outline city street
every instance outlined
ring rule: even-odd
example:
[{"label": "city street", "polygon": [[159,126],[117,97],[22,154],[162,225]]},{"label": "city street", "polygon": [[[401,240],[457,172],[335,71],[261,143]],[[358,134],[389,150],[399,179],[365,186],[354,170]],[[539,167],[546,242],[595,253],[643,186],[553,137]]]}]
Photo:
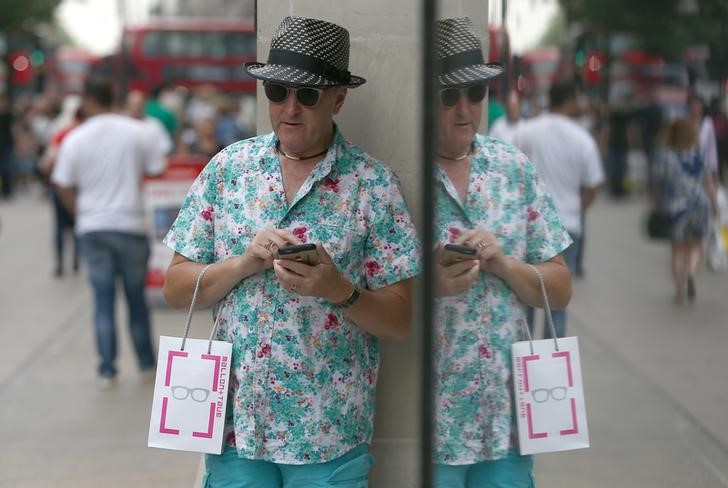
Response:
[{"label": "city street", "polygon": [[[615,203],[601,195],[588,217],[585,277],[576,281],[567,332],[579,336],[591,443],[590,449],[537,456],[536,477],[537,487],[631,487],[728,488],[728,301],[728,272],[717,274],[702,270],[697,279],[697,302],[683,307],[673,306],[668,244],[648,242],[641,232],[646,209],[642,197]],[[105,391],[98,388],[95,376],[96,359],[91,324],[91,297],[83,274],[52,277],[51,206],[36,190],[8,202],[0,202],[0,487],[192,487],[198,474],[200,455],[146,448],[152,386],[139,378],[125,323],[125,306],[119,306],[120,376],[117,389]],[[184,325],[184,313],[159,307],[154,310],[155,335],[181,335]],[[196,314],[192,336],[205,337],[209,330],[208,310]]]}]

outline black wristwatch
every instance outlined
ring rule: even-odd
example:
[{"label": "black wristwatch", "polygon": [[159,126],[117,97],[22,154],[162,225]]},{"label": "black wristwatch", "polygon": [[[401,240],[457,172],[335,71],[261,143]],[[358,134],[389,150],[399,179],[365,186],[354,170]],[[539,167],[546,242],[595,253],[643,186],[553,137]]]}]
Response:
[{"label": "black wristwatch", "polygon": [[348,308],[352,306],[359,299],[360,295],[360,289],[356,285],[352,284],[353,289],[350,295],[343,301],[335,304],[337,306],[341,308]]}]

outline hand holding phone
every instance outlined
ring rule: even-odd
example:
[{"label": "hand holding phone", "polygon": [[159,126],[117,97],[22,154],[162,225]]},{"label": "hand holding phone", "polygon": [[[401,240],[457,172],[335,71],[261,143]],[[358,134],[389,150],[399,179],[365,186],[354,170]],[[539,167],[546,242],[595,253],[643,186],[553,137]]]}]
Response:
[{"label": "hand holding phone", "polygon": [[319,264],[320,260],[316,249],[316,245],[312,243],[308,243],[306,244],[285,246],[278,248],[278,255],[280,259],[292,260],[295,261],[312,266]]},{"label": "hand holding phone", "polygon": [[444,266],[449,266],[459,262],[477,259],[477,253],[476,249],[469,246],[450,244],[445,244],[443,250],[440,262]]}]

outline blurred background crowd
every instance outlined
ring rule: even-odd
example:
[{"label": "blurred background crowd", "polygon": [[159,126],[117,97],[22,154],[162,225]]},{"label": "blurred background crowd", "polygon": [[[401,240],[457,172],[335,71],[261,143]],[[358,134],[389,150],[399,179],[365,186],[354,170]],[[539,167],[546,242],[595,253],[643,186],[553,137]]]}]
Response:
[{"label": "blurred background crowd", "polygon": [[[28,187],[31,182],[42,179],[45,153],[60,130],[74,119],[77,95],[86,79],[97,75],[115,79],[120,102],[118,109],[136,117],[149,116],[160,120],[173,140],[171,152],[211,154],[232,141],[255,134],[255,84],[240,67],[255,57],[254,1],[193,2],[178,0],[115,1],[119,32],[109,53],[78,44],[59,14],[73,6],[90,6],[90,0],[46,0],[22,3],[0,13],[0,174],[3,198]],[[728,77],[728,3],[722,0],[616,1],[606,6],[598,0],[501,0],[487,2],[491,21],[485,27],[490,61],[504,63],[507,74],[491,86],[488,123],[491,130],[500,116],[511,126],[546,109],[548,88],[556,81],[575,80],[582,89],[580,122],[593,134],[601,150],[611,195],[617,198],[650,184],[653,155],[666,122],[689,112],[689,99],[696,103],[691,116],[702,123],[701,138],[714,140],[719,169],[725,167],[727,157],[726,81]],[[527,46],[517,40],[535,25],[542,36]],[[530,14],[544,17],[538,23]]]},{"label": "blurred background crowd", "polygon": [[[107,50],[77,40],[81,32],[98,30],[92,16],[78,17],[84,8],[101,5],[97,0],[46,0],[17,5],[0,13],[0,197],[6,199],[32,188],[47,188],[55,154],[66,132],[83,120],[79,96],[85,81],[93,77],[113,78],[118,97],[116,111],[146,121],[151,131],[157,131],[171,163],[193,160],[199,165],[230,143],[256,134],[255,82],[242,69],[243,63],[256,59],[255,2],[162,0],[104,2],[111,11],[118,32]],[[511,143],[520,124],[548,110],[548,89],[558,82],[574,82],[579,88],[578,110],[572,116],[592,135],[599,149],[609,195],[616,200],[655,189],[656,162],[669,122],[684,116],[692,120],[708,168],[718,182],[728,177],[728,98],[728,3],[723,0],[644,0],[637,3],[621,0],[606,5],[599,0],[494,0],[483,4],[489,11],[489,24],[483,27],[489,61],[505,64],[505,74],[490,85],[487,128],[490,134]],[[72,225],[60,206],[56,206],[58,227]],[[56,229],[56,243],[62,248],[61,230]]]}]

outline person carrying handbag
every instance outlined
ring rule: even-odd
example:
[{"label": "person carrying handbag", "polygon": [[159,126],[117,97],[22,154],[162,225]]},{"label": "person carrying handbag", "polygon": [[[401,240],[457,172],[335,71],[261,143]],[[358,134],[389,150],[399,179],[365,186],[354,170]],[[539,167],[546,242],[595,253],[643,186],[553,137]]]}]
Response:
[{"label": "person carrying handbag", "polygon": [[675,290],[674,303],[680,306],[686,299],[692,303],[696,297],[696,288],[695,277],[703,256],[703,241],[708,234],[711,213],[715,213],[716,201],[714,181],[708,173],[698,145],[698,134],[690,119],[681,118],[674,121],[669,125],[666,133],[665,146],[660,152],[658,158],[658,183],[659,193],[657,197],[658,206],[670,218],[671,266]]}]

